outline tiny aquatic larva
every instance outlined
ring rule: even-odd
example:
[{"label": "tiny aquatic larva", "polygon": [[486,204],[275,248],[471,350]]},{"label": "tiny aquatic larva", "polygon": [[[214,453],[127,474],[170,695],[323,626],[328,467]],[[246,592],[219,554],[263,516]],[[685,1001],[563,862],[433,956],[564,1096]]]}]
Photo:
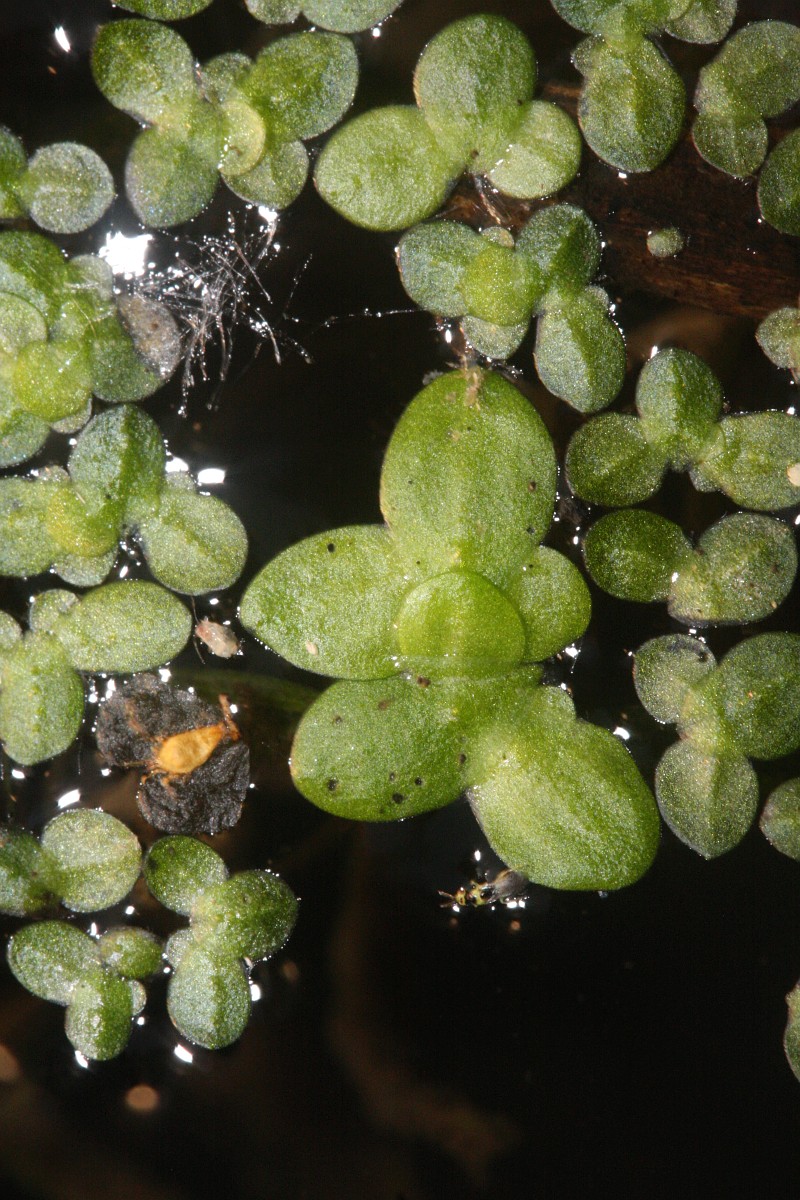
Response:
[{"label": "tiny aquatic larva", "polygon": [[238,654],[240,650],[240,642],[231,628],[206,618],[202,618],[196,625],[194,629],[194,635],[200,641],[216,656],[224,658],[230,658]]}]

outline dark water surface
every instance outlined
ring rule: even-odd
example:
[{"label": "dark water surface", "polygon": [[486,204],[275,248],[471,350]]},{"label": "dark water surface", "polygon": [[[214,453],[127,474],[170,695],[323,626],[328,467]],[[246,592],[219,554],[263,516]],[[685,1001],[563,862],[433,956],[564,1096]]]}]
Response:
[{"label": "dark water surface", "polygon": [[[469,1200],[481,1197],[785,1197],[800,1188],[800,1089],[783,1060],[784,995],[800,975],[800,866],[773,851],[755,829],[733,853],[707,864],[665,831],[655,866],[637,886],[607,897],[531,890],[524,907],[454,911],[440,907],[438,889],[454,890],[491,858],[465,804],[391,827],[362,828],[324,816],[291,791],[284,727],[275,719],[255,736],[256,782],[240,826],[215,842],[233,869],[272,864],[301,896],[299,924],[285,951],[253,974],[261,993],[245,1036],[228,1051],[175,1055],[180,1041],[164,1014],[163,984],[152,987],[145,1017],[119,1061],[82,1067],[63,1034],[63,1011],[27,995],[0,965],[0,1198],[188,1200],[219,1195],[236,1200]],[[395,422],[428,373],[448,365],[448,350],[428,315],[410,310],[393,265],[394,238],[352,229],[322,204],[310,188],[280,221],[265,282],[271,298],[252,296],[274,328],[283,361],[246,329],[239,331],[225,387],[200,384],[189,396],[184,417],[179,381],[145,404],[190,468],[222,467],[226,481],[213,490],[234,505],[252,540],[245,582],[272,555],[300,537],[342,524],[378,520],[377,487],[382,454]],[[0,9],[0,117],[33,148],[53,140],[85,140],[105,156],[118,180],[134,124],[97,98],[86,64],[93,31],[112,11],[102,0],[7,1]],[[555,663],[553,676],[570,682],[580,715],[631,731],[629,746],[648,777],[672,733],[657,728],[635,703],[628,651],[672,626],[662,609],[620,604],[594,591],[594,617],[575,664]],[[615,296],[635,368],[655,345],[679,344],[702,354],[720,374],[732,410],[790,406],[795,388],[755,350],[752,325],[639,295]],[[409,100],[412,65],[427,38],[452,18],[483,10],[503,11],[524,27],[539,54],[543,78],[572,78],[568,50],[576,39],[545,3],[407,2],[379,38],[359,38],[365,70],[358,103]],[[69,789],[129,820],[146,843],[155,838],[136,818],[131,779],[102,773],[88,731],[80,750],[16,776],[5,762],[0,804],[37,830]],[[225,49],[257,50],[266,33],[231,0],[217,0],[206,14],[176,26],[202,59]],[[704,529],[727,505],[673,477],[657,503],[690,531]],[[561,450],[577,420],[536,383],[529,338],[512,361]],[[233,668],[318,687],[250,641]],[[100,249],[108,231],[140,232],[121,201],[98,229],[63,242],[70,253]],[[549,542],[578,559],[576,524],[587,515],[563,498]],[[188,233],[193,240],[224,228],[230,195],[222,193]],[[798,757],[759,769],[764,793],[800,768]],[[156,906],[137,890],[130,916],[163,931]],[[35,583],[7,585],[3,604],[21,615]],[[797,593],[758,631],[796,625]],[[752,3],[747,15],[799,17],[796,4]],[[198,601],[198,614],[234,614],[240,588],[215,607]],[[66,440],[55,438],[36,462],[63,461]],[[245,242],[258,223],[238,209],[237,238]],[[739,631],[711,633],[713,651],[724,653]],[[191,648],[180,665],[197,676],[204,670]],[[173,240],[159,236],[153,255],[172,255]],[[53,36],[61,25],[73,47],[67,54]]]}]

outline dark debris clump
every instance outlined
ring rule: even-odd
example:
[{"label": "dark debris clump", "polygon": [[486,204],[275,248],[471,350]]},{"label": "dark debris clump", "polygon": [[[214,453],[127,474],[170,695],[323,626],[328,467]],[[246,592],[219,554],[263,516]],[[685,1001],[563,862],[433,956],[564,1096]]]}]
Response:
[{"label": "dark debris clump", "polygon": [[96,727],[98,749],[112,765],[142,769],[137,803],[143,818],[156,828],[167,833],[214,833],[233,827],[239,819],[249,782],[249,752],[232,717],[225,697],[220,697],[220,706],[210,704],[189,691],[174,687],[147,673],[133,678],[101,706]]}]

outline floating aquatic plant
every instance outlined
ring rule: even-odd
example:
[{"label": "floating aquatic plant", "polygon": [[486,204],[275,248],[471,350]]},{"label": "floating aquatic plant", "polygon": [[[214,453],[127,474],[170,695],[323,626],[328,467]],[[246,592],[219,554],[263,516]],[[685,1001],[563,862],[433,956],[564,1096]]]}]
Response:
[{"label": "floating aquatic plant", "polygon": [[134,140],[127,160],[125,178],[128,200],[144,224],[159,227],[173,226],[195,217],[210,201],[221,177],[239,197],[278,210],[291,202],[301,192],[308,170],[308,157],[303,142],[327,130],[340,119],[352,102],[359,72],[355,51],[349,39],[333,33],[303,32],[271,42],[254,60],[241,53],[222,54],[198,69],[188,44],[172,29],[155,22],[124,19],[102,27],[95,42],[91,64],[97,85],[110,102],[147,126]]},{"label": "floating aquatic plant", "polygon": [[10,969],[21,984],[36,996],[66,1007],[65,1028],[68,1039],[78,1053],[91,1060],[108,1060],[120,1054],[128,1043],[133,1018],[144,1008],[146,994],[139,980],[155,973],[161,965],[161,945],[149,932],[133,927],[111,928],[97,940],[63,921],[44,921],[27,926],[13,935],[8,944],[7,957]]},{"label": "floating aquatic plant", "polygon": [[415,106],[388,106],[368,112],[347,123],[330,138],[317,163],[314,182],[326,202],[355,224],[378,230],[403,229],[433,214],[462,172],[486,177],[493,186],[514,197],[531,198],[554,194],[574,177],[579,165],[581,149],[579,132],[569,117],[553,104],[532,99],[536,80],[536,63],[530,44],[518,28],[501,16],[475,15],[450,24],[428,43],[417,64],[414,77]]},{"label": "floating aquatic plant", "polygon": [[251,14],[267,24],[281,24],[295,21],[302,14],[315,26],[341,33],[353,33],[378,25],[400,6],[401,0],[303,0],[302,4],[291,0],[245,0],[246,7]]},{"label": "floating aquatic plant", "polygon": [[25,766],[50,758],[66,749],[76,737],[83,719],[84,691],[79,672],[131,673],[161,666],[180,652],[190,636],[192,622],[189,612],[173,594],[150,582],[125,581],[102,586],[79,597],[62,589],[40,593],[31,604],[27,634],[8,613],[0,613],[0,738],[9,757]]},{"label": "floating aquatic plant", "polygon": [[800,308],[787,306],[770,313],[758,326],[756,334],[759,345],[768,358],[778,367],[790,370],[795,378],[800,377]]},{"label": "floating aquatic plant", "polygon": [[695,850],[710,859],[729,850],[742,839],[755,818],[758,801],[758,781],[749,759],[775,759],[800,747],[800,634],[765,633],[740,642],[718,664],[704,641],[683,635],[670,635],[647,642],[636,652],[634,676],[637,692],[645,708],[660,722],[676,724],[680,739],[662,757],[656,771],[656,795],[663,817],[675,833]]},{"label": "floating aquatic plant", "polygon": [[20,139],[4,126],[0,126],[0,221],[28,216],[46,231],[61,234],[81,232],[94,224],[104,215],[114,198],[114,186],[110,172],[101,158],[87,146],[71,142],[55,143],[39,149],[29,160]]},{"label": "floating aquatic plant", "polygon": [[583,543],[587,571],[599,586],[617,598],[641,602],[667,601],[669,613],[676,620],[692,626],[760,621],[773,613],[790,592],[798,565],[793,531],[781,521],[755,513],[738,513],[722,518],[703,533],[694,547],[677,524],[649,511],[630,509],[606,514],[590,528]]},{"label": "floating aquatic plant", "polygon": [[774,848],[783,854],[800,861],[800,778],[795,777],[785,781],[771,792],[763,809],[759,823],[761,831]]},{"label": "floating aquatic plant", "polygon": [[682,80],[650,37],[665,32],[686,41],[715,43],[726,35],[736,14],[736,0],[574,0],[550,0],[557,12],[574,27],[589,35],[576,49],[572,59],[584,79],[577,114],[584,138],[599,157],[626,172],[651,171],[665,159],[678,140],[683,122],[686,99]]},{"label": "floating aquatic plant", "polygon": [[66,472],[53,467],[28,478],[8,477],[0,481],[0,512],[6,520],[6,535],[0,548],[0,574],[28,576],[53,568],[67,582],[83,586],[102,582],[114,564],[120,538],[135,531],[152,574],[158,581],[175,590],[195,595],[231,585],[241,573],[248,543],[242,524],[230,508],[217,498],[197,492],[188,474],[166,472],[166,451],[156,422],[137,408],[123,404],[94,418],[81,432],[69,456]]},{"label": "floating aquatic plant", "polygon": [[241,1037],[251,1011],[251,996],[243,959],[253,962],[270,957],[285,943],[296,921],[297,902],[288,885],[267,870],[242,871],[230,877],[223,859],[207,845],[189,837],[173,836],[160,839],[148,852],[144,866],[145,881],[152,894],[166,907],[189,917],[189,927],[171,935],[164,952],[173,970],[167,997],[168,1014],[180,1033],[192,1042],[211,1049],[222,1048]]},{"label": "floating aquatic plant", "polygon": [[387,525],[345,528],[314,536],[285,551],[263,569],[244,594],[240,618],[262,641],[297,665],[340,678],[311,706],[297,730],[291,757],[293,778],[301,793],[329,812],[358,819],[391,821],[447,805],[464,791],[496,852],[509,866],[540,883],[563,888],[617,888],[633,881],[647,869],[658,843],[658,824],[648,790],[622,744],[607,732],[577,719],[571,700],[561,689],[537,686],[542,672],[536,664],[579,637],[589,620],[589,598],[581,576],[567,558],[539,544],[551,522],[555,493],[555,455],[542,421],[515,388],[495,374],[466,369],[445,375],[424,388],[408,407],[386,450],[381,481],[381,504]]},{"label": "floating aquatic plant", "polygon": [[693,138],[699,153],[714,166],[732,175],[743,178],[757,171],[768,153],[768,133],[764,118],[776,117],[800,99],[800,28],[785,22],[767,20],[747,25],[727,40],[714,59],[701,70],[695,98],[698,114],[693,125]]},{"label": "floating aquatic plant", "polygon": [[[689,470],[694,485],[704,491],[719,489],[741,506],[767,512],[789,507],[800,501],[800,419],[793,415],[773,411],[722,417],[723,393],[717,377],[701,359],[685,350],[669,349],[655,355],[643,366],[636,386],[637,417],[629,414],[603,414],[582,426],[573,436],[566,454],[565,469],[572,491],[585,500],[610,507],[640,503],[658,490],[667,469]],[[777,319],[776,314],[761,326],[759,335],[782,360],[790,355],[791,317]]]},{"label": "floating aquatic plant", "polygon": [[623,384],[626,358],[623,337],[609,314],[607,293],[590,285],[600,262],[600,238],[583,209],[561,203],[536,212],[524,226],[516,239],[495,225],[480,233],[453,221],[437,221],[416,226],[403,235],[398,246],[398,263],[405,288],[416,303],[442,316],[460,319],[465,337],[480,354],[505,359],[519,346],[534,313],[538,318],[535,360],[541,380],[554,393],[582,411],[594,411],[610,403]]},{"label": "floating aquatic plant", "polygon": [[19,916],[33,916],[60,901],[68,909],[80,912],[93,912],[111,907],[126,897],[139,875],[141,864],[141,848],[134,834],[119,820],[102,810],[79,810],[57,814],[45,827],[39,840],[23,829],[7,827],[0,831],[0,912]]},{"label": "floating aquatic plant", "polygon": [[686,239],[681,230],[673,226],[670,226],[651,231],[647,237],[647,250],[654,258],[667,258],[674,257],[682,251],[686,244]]},{"label": "floating aquatic plant", "polygon": [[181,355],[180,336],[166,308],[155,300],[115,295],[112,272],[103,259],[85,254],[69,260],[43,235],[8,230],[0,234],[0,466],[14,465],[32,456],[44,442],[51,427],[67,433],[80,428],[89,420],[93,396],[113,403],[142,399],[156,391],[173,372]]}]

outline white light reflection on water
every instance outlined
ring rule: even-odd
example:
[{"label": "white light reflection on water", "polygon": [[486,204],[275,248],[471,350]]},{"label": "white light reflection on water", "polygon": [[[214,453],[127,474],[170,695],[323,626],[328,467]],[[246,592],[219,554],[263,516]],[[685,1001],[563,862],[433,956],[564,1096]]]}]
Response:
[{"label": "white light reflection on water", "polygon": [[53,35],[54,39],[60,48],[67,53],[71,52],[72,47],[67,33],[64,27],[60,25],[54,28]]},{"label": "white light reflection on water", "polygon": [[183,1062],[190,1064],[193,1062],[193,1053],[185,1046],[179,1043],[175,1047],[173,1052],[174,1056]]},{"label": "white light reflection on water", "polygon": [[153,265],[146,262],[148,248],[152,240],[152,234],[129,236],[117,232],[113,234],[106,234],[105,244],[98,251],[99,257],[105,259],[114,274],[119,274],[128,279],[144,276],[145,271]]},{"label": "white light reflection on water", "polygon": [[61,795],[57,801],[57,808],[64,809],[79,802],[81,797],[81,793],[79,789],[72,789]]},{"label": "white light reflection on water", "polygon": [[89,1061],[83,1054],[76,1050],[74,1053],[75,1060],[77,1064],[81,1067],[85,1069],[89,1069]]},{"label": "white light reflection on water", "polygon": [[208,467],[199,471],[197,475],[197,481],[201,486],[205,486],[221,484],[225,481],[226,473],[225,469],[216,467]]}]

